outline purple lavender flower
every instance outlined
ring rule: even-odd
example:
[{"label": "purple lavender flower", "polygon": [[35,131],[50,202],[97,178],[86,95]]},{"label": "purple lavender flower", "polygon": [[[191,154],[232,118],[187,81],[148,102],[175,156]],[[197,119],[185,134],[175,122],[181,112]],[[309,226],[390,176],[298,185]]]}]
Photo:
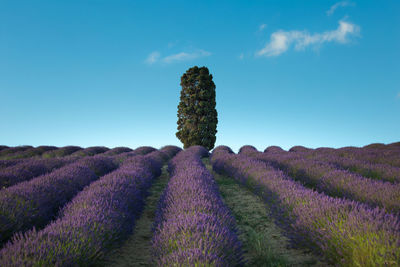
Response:
[{"label": "purple lavender flower", "polygon": [[63,157],[66,156],[70,155],[75,152],[79,150],[82,150],[82,148],[77,146],[66,146],[64,147],[63,147],[43,153],[42,157],[45,158]]},{"label": "purple lavender flower", "polygon": [[0,158],[5,159],[3,158],[7,158],[12,155],[16,153],[20,153],[29,149],[34,148],[31,146],[19,146],[15,147],[11,147],[3,149],[0,152]]},{"label": "purple lavender flower", "polygon": [[158,266],[237,266],[242,264],[242,258],[241,245],[237,238],[235,222],[228,209],[223,202],[213,178],[200,160],[201,156],[208,156],[208,152],[205,148],[198,146],[193,146],[181,152],[170,161],[169,169],[172,176],[160,201],[154,226],[155,230],[152,243],[155,262]]},{"label": "purple lavender flower", "polygon": [[275,153],[252,153],[250,156],[270,163],[286,171],[292,177],[321,192],[323,192],[331,196],[343,197],[368,204],[373,207],[381,207],[385,209],[389,212],[400,213],[400,184],[394,184],[393,183],[370,179],[343,169],[338,169],[335,165],[325,161],[310,159],[305,154],[299,153]]},{"label": "purple lavender flower", "polygon": [[292,180],[281,171],[276,169],[272,165],[245,155],[234,155],[221,151],[212,155],[211,161],[216,172],[228,174],[243,184],[253,189],[274,207],[275,215],[281,220],[286,221],[293,239],[322,253],[333,264],[345,266],[397,266],[400,261],[400,224],[399,217],[388,213],[379,208],[372,209],[366,205],[345,199],[333,198],[306,188],[299,183]]},{"label": "purple lavender flower", "polygon": [[232,154],[234,153],[231,149],[230,147],[222,145],[220,145],[213,149],[212,153],[217,153],[219,151],[226,151],[228,153]]},{"label": "purple lavender flower", "polygon": [[6,168],[0,169],[0,189],[11,186],[20,182],[32,179],[34,177],[48,173],[67,164],[74,162],[76,159],[68,158],[70,159],[38,159],[35,158],[31,159],[26,159],[17,161],[10,166]]},{"label": "purple lavender flower", "polygon": [[246,146],[242,146],[239,150],[239,153],[246,153],[244,154],[249,153],[255,152],[259,151],[253,146],[249,145],[244,145]]},{"label": "purple lavender flower", "polygon": [[34,229],[22,234],[16,234],[11,242],[7,243],[0,252],[0,266],[80,266],[95,265],[100,258],[109,250],[111,246],[120,241],[129,234],[143,207],[146,192],[155,177],[154,173],[158,170],[152,170],[150,166],[161,166],[158,162],[150,162],[161,157],[154,152],[145,157],[142,156],[136,160],[132,158],[115,171],[104,176],[100,179],[92,183],[72,199],[62,210],[59,217],[40,231]]},{"label": "purple lavender flower", "polygon": [[152,147],[148,146],[143,146],[136,148],[134,151],[138,154],[144,155],[154,151],[156,151],[156,149]]},{"label": "purple lavender flower", "polygon": [[127,147],[118,147],[111,149],[107,151],[104,153],[102,154],[106,156],[111,156],[119,154],[133,151],[133,150]]},{"label": "purple lavender flower", "polygon": [[100,146],[95,146],[93,147],[89,147],[85,149],[79,150],[71,154],[71,156],[77,156],[81,157],[88,156],[92,156],[94,155],[103,153],[109,150],[109,148]]},{"label": "purple lavender flower", "polygon": [[33,227],[42,227],[57,215],[58,209],[66,203],[77,193],[100,176],[116,168],[111,159],[103,157],[86,158],[71,164],[45,175],[40,176],[29,181],[23,182],[0,191],[0,243],[4,242],[12,236],[16,231],[25,231]]},{"label": "purple lavender flower", "polygon": [[264,153],[277,153],[284,152],[284,151],[281,147],[277,146],[271,146],[267,147],[264,151]]}]

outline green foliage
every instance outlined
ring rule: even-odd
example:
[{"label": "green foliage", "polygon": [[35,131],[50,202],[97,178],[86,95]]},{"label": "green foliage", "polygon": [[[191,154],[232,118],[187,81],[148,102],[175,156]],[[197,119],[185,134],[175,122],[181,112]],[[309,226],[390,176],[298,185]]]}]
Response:
[{"label": "green foliage", "polygon": [[270,216],[273,203],[265,203],[263,198],[254,194],[254,190],[244,187],[235,180],[228,176],[218,174],[212,171],[212,167],[208,158],[203,158],[202,160],[206,167],[214,176],[221,194],[225,203],[230,209],[235,218],[238,229],[238,236],[243,245],[245,262],[244,266],[254,266],[261,267],[266,266],[273,267],[296,266],[330,266],[323,262],[319,261],[318,256],[307,250],[304,250],[298,247],[295,248],[291,247],[289,239],[285,236],[283,231],[274,221],[273,217]]},{"label": "green foliage", "polygon": [[181,77],[181,83],[182,89],[181,91],[180,102],[178,106],[178,124],[176,136],[183,144],[185,148],[195,145],[200,145],[210,150],[214,148],[217,130],[216,130],[218,121],[217,116],[215,94],[215,85],[207,67],[200,67],[195,66],[187,70],[185,74]]}]

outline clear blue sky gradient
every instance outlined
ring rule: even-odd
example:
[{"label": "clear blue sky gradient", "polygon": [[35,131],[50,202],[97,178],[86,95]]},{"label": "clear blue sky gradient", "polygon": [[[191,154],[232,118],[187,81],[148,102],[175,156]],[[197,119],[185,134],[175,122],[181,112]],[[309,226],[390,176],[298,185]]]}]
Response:
[{"label": "clear blue sky gradient", "polygon": [[[207,66],[213,75],[216,86],[218,119],[217,145],[224,144],[236,150],[243,145],[250,144],[262,150],[271,145],[278,145],[286,149],[296,145],[311,147],[361,146],[376,142],[388,143],[400,140],[400,1],[171,1],[104,1],[98,0],[36,1],[0,0],[0,143],[6,145],[78,145],[86,147],[96,145],[137,147],[143,145],[158,147],[170,144],[182,146],[175,136],[181,76],[191,66]],[[324,34],[337,30],[340,20],[353,25],[358,29],[343,40],[316,41],[301,48],[295,47],[296,39],[277,55],[258,55],[260,51],[272,42],[272,34],[298,32],[322,40]]]}]

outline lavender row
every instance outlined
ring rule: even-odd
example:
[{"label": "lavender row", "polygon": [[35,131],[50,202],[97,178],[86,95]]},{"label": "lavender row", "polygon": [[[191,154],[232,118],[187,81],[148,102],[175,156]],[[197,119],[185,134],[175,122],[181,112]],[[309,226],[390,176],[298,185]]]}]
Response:
[{"label": "lavender row", "polygon": [[203,164],[200,158],[208,155],[208,151],[204,148],[199,146],[193,146],[179,153],[169,164],[169,171],[172,176],[160,201],[154,225],[155,229],[152,245],[155,264],[159,266],[237,266],[242,264],[242,258],[241,245],[237,238],[235,222],[228,209],[224,204],[219,193],[213,177]]},{"label": "lavender row", "polygon": [[[312,149],[300,146],[295,146],[290,149],[289,152],[306,152],[317,157],[324,155],[328,155],[332,157],[338,157],[342,159],[355,160],[366,163],[372,165],[375,169],[374,165],[377,164],[378,171],[376,175],[380,176],[379,170],[382,166],[386,166],[400,167],[400,142],[386,145],[382,144],[372,144],[361,148],[359,147],[345,147],[336,149],[332,148],[323,147],[315,149]],[[273,146],[265,149],[264,152],[285,152],[279,147]],[[370,175],[375,176],[373,168]],[[363,175],[366,175],[366,169]]]},{"label": "lavender row", "polygon": [[294,157],[290,154],[276,153],[272,154],[253,152],[247,154],[256,158],[273,164],[286,171],[292,177],[331,196],[343,197],[366,203],[373,207],[379,206],[384,208],[389,212],[400,213],[400,184],[394,184],[377,180],[372,180],[346,170],[339,169],[332,164],[303,157]]},{"label": "lavender row", "polygon": [[342,148],[334,150],[334,154],[335,153],[342,157],[347,158],[354,158],[372,163],[384,164],[388,164],[394,166],[400,167],[400,147],[399,143],[394,143],[387,145],[379,145],[377,144],[368,146],[361,148],[350,147]]},{"label": "lavender row", "polygon": [[301,149],[294,147],[289,150],[291,152],[295,152],[301,156],[311,158],[318,160],[328,161],[336,165],[341,168],[344,168],[370,178],[393,182],[400,182],[400,149],[397,147],[393,148],[389,146],[379,149],[367,147],[362,148],[352,147],[346,147],[338,149],[328,148],[319,148],[314,150],[305,148]]},{"label": "lavender row", "polygon": [[48,174],[23,182],[0,191],[0,244],[7,240],[16,232],[21,231],[25,231],[33,227],[43,227],[52,219],[56,216],[58,209],[65,204],[82,189],[100,176],[105,174],[111,171],[117,167],[113,162],[111,158],[99,157],[93,157],[91,158],[85,158],[54,171]]},{"label": "lavender row", "polygon": [[102,156],[111,156],[128,153],[135,151],[134,155],[144,155],[151,152],[157,149],[147,146],[138,147],[134,150],[130,148],[126,147],[116,147],[112,149],[105,147],[89,147],[85,149],[75,146],[67,146],[55,150],[44,153],[41,157],[47,158],[68,156],[68,155],[80,157],[85,156],[91,156],[95,155],[102,154]]},{"label": "lavender row", "polygon": [[[43,154],[49,151],[55,150],[58,148],[54,146],[44,146],[32,147],[26,146],[28,147],[24,147],[17,149],[13,150],[15,151],[9,150],[6,155],[1,156],[2,159],[19,159],[24,158],[39,157]],[[6,152],[8,151],[3,151]]]},{"label": "lavender row", "polygon": [[133,151],[133,150],[127,147],[116,147],[114,148],[109,150],[103,153],[104,156],[112,156]]},{"label": "lavender row", "polygon": [[14,154],[19,153],[20,153],[29,149],[34,148],[31,146],[18,146],[16,147],[11,147],[3,149],[0,152],[0,158],[3,159],[8,157]]},{"label": "lavender row", "polygon": [[38,146],[40,147],[36,147],[30,148],[22,152],[13,154],[7,157],[9,159],[25,158],[38,157],[42,156],[45,152],[52,151],[57,149],[57,147],[53,146]]},{"label": "lavender row", "polygon": [[[157,151],[155,148],[147,146],[141,146],[143,147],[139,147],[132,151],[120,153],[114,156],[115,161],[117,164],[121,164],[122,163],[126,160],[132,157],[135,157],[139,155],[144,155]],[[107,151],[106,153],[108,153]]]},{"label": "lavender row", "polygon": [[160,150],[164,152],[169,158],[173,158],[176,154],[180,152],[182,149],[176,146],[171,145],[167,145],[167,146],[162,147]]},{"label": "lavender row", "polygon": [[8,167],[15,165],[23,161],[22,159],[16,159],[12,160],[0,160],[0,170],[1,170]]},{"label": "lavender row", "polygon": [[343,168],[345,168],[351,171],[359,173],[364,176],[370,177],[370,178],[382,180],[391,182],[396,183],[400,183],[400,167],[392,166],[388,164],[380,163],[372,163],[356,159],[345,158],[341,157],[336,157],[328,156],[327,160]]},{"label": "lavender row", "polygon": [[400,222],[397,216],[388,214],[382,209],[378,208],[372,209],[364,204],[344,199],[330,197],[304,187],[299,183],[292,180],[281,171],[262,161],[243,155],[230,154],[217,148],[213,152],[211,161],[216,172],[228,174],[243,184],[252,188],[275,208],[279,219],[289,221],[290,233],[295,237],[294,239],[324,254],[328,261],[335,265],[350,266],[397,266],[400,262]]},{"label": "lavender row", "polygon": [[6,168],[0,170],[0,189],[8,187],[16,184],[20,182],[29,180],[34,177],[48,173],[67,164],[71,163],[77,160],[77,158],[53,159],[37,159],[33,158],[31,159],[21,160],[17,163]]},{"label": "lavender row", "polygon": [[[328,148],[319,148],[314,150],[308,149],[296,149],[289,152],[283,151],[283,150],[267,148],[264,153],[271,156],[283,154],[287,157],[294,158],[304,158],[313,159],[319,161],[328,162],[333,164],[339,168],[354,172],[366,177],[378,180],[386,181],[394,183],[400,183],[400,168],[385,163],[373,163],[358,159],[361,157],[354,156],[348,156],[347,154],[343,154],[343,151],[347,151],[351,148],[336,149]],[[381,155],[382,159],[385,160],[385,156]],[[356,149],[355,147],[350,149]],[[359,153],[365,153],[364,151]],[[400,158],[400,152],[398,157]]]},{"label": "lavender row", "polygon": [[82,150],[82,148],[78,146],[64,146],[66,147],[62,147],[55,150],[48,151],[42,154],[42,157],[45,158],[63,157],[71,155],[71,154],[80,150]]},{"label": "lavender row", "polygon": [[[390,164],[384,163],[386,161],[381,161],[382,163],[373,163],[368,161],[364,159],[360,156],[363,152],[358,153],[351,156],[345,156],[337,150],[331,151],[327,150],[321,151],[316,150],[309,153],[303,155],[311,158],[330,162],[341,168],[344,168],[370,178],[375,179],[398,183],[400,182],[400,167],[392,166]],[[387,160],[384,155],[379,155],[382,160]],[[400,152],[397,157],[400,157]]]},{"label": "lavender row", "polygon": [[86,156],[93,156],[99,154],[101,154],[111,149],[101,146],[92,146],[94,147],[90,147],[80,150],[79,150],[71,154],[71,156],[77,156],[81,157]]},{"label": "lavender row", "polygon": [[115,243],[129,234],[143,206],[146,192],[155,177],[155,173],[159,173],[162,165],[161,159],[165,156],[162,151],[155,151],[146,156],[132,157],[126,160],[120,168],[88,186],[63,208],[59,218],[41,231],[32,230],[24,234],[17,234],[0,252],[0,266],[13,266],[83,266],[94,265]]}]

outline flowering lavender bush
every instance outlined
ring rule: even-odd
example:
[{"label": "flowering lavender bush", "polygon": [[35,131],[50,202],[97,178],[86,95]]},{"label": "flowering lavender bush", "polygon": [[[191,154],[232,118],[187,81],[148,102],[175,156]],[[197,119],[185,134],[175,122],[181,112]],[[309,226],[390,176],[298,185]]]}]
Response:
[{"label": "flowering lavender bush", "polygon": [[143,147],[139,147],[132,151],[126,152],[121,153],[114,156],[114,159],[117,164],[120,164],[126,160],[132,157],[135,157],[139,155],[146,155],[152,152],[159,151],[155,149],[156,148],[145,146],[141,146]]},{"label": "flowering lavender bush", "polygon": [[131,159],[123,164],[120,168],[106,175],[83,190],[70,202],[63,208],[59,218],[40,231],[34,229],[24,234],[17,234],[0,252],[0,266],[81,266],[94,265],[114,243],[129,234],[143,206],[145,194],[155,176],[154,171],[148,167],[159,164],[148,162],[160,158],[153,154],[146,157],[142,157],[138,160]]},{"label": "flowering lavender bush", "polygon": [[303,146],[294,146],[288,150],[290,151],[288,152],[306,152],[312,150],[309,148],[307,148]]},{"label": "flowering lavender bush", "polygon": [[40,176],[29,181],[23,182],[16,185],[0,191],[0,243],[4,242],[12,236],[16,231],[25,231],[33,227],[42,227],[52,219],[57,213],[59,208],[69,201],[74,195],[100,176],[116,168],[111,159],[103,157],[92,157],[83,159],[59,169],[46,175]]},{"label": "flowering lavender bush", "polygon": [[169,163],[169,169],[172,176],[160,201],[155,223],[155,231],[152,244],[155,263],[159,266],[239,266],[242,262],[241,246],[236,235],[235,222],[229,211],[222,201],[214,180],[201,161],[199,157],[208,155],[208,151],[204,148],[199,146],[193,146],[181,152]]},{"label": "flowering lavender bush", "polygon": [[219,145],[221,146],[217,146],[217,147],[213,149],[211,156],[213,153],[217,153],[219,151],[225,151],[225,152],[233,154],[234,153],[231,149],[230,147],[222,145]]},{"label": "flowering lavender bush", "polygon": [[67,164],[71,163],[77,159],[38,159],[34,158],[32,159],[20,160],[19,162],[9,167],[0,170],[0,189],[11,186],[20,182],[25,181],[37,176],[48,173]]},{"label": "flowering lavender bush", "polygon": [[325,162],[308,159],[304,157],[293,157],[280,153],[271,154],[259,153],[253,153],[251,156],[261,160],[273,163],[286,171],[290,176],[331,196],[343,197],[366,203],[374,207],[378,206],[384,208],[389,212],[400,213],[400,184],[394,184],[386,182],[369,179],[348,171],[339,169],[335,166]]},{"label": "flowering lavender bush", "polygon": [[239,153],[246,153],[257,152],[257,150],[254,146],[248,145],[244,145],[246,146],[242,146],[239,150]]},{"label": "flowering lavender bush", "polygon": [[0,160],[0,170],[4,169],[5,168],[15,165],[23,161],[23,159],[15,159],[11,160]]},{"label": "flowering lavender bush", "polygon": [[396,166],[396,161],[400,162],[400,150],[387,148],[383,149],[375,149],[361,148],[347,147],[345,148],[341,148],[336,150],[328,149],[311,152],[303,155],[307,157],[330,162],[338,166],[338,167],[347,169],[351,171],[359,173],[364,176],[379,180],[383,180],[395,183],[400,183],[400,165]]},{"label": "flowering lavender bush", "polygon": [[162,151],[168,155],[169,157],[170,158],[171,158],[175,155],[182,150],[180,147],[175,146],[171,145],[166,145],[168,146],[165,146],[161,148],[160,147],[160,151]]},{"label": "flowering lavender bush", "polygon": [[11,155],[7,156],[7,159],[30,158],[33,157],[38,157],[42,155],[44,153],[48,151],[56,150],[58,148],[54,146],[40,146],[35,148],[36,147],[29,148],[25,150],[15,153],[14,153]]},{"label": "flowering lavender bush", "polygon": [[62,157],[70,155],[75,152],[79,150],[82,150],[82,148],[78,146],[67,146],[59,148],[58,149],[45,152],[42,156],[43,158],[47,158]]},{"label": "flowering lavender bush", "polygon": [[107,156],[111,156],[119,154],[133,151],[133,150],[127,147],[118,147],[111,149],[103,153],[103,155]]},{"label": "flowering lavender bush", "polygon": [[281,147],[277,146],[271,146],[267,147],[264,151],[264,153],[277,153],[284,152],[284,151]]},{"label": "flowering lavender bush", "polygon": [[134,150],[137,154],[141,154],[144,155],[154,151],[156,151],[156,149],[152,147],[148,146],[142,146],[140,147],[139,147]]},{"label": "flowering lavender bush", "polygon": [[19,146],[15,147],[12,147],[6,148],[0,151],[0,158],[5,159],[3,158],[8,158],[9,156],[15,154],[13,153],[18,153],[22,152],[31,148],[34,148],[31,146]]},{"label": "flowering lavender bush", "polygon": [[71,154],[71,156],[77,156],[82,157],[87,156],[91,156],[103,153],[109,150],[109,148],[101,146],[95,146],[93,147],[89,147],[85,149],[79,150]]},{"label": "flowering lavender bush", "polygon": [[230,175],[242,183],[252,188],[274,206],[276,210],[283,212],[277,214],[290,221],[289,225],[295,235],[302,243],[323,253],[328,260],[337,265],[346,266],[398,266],[400,259],[400,224],[398,216],[388,214],[382,209],[378,208],[372,209],[363,204],[348,200],[330,197],[304,187],[299,183],[290,179],[281,171],[262,161],[243,155],[232,155],[222,151],[213,155],[211,160],[215,171]]},{"label": "flowering lavender bush", "polygon": [[374,179],[383,180],[396,183],[400,183],[400,167],[392,166],[387,164],[377,163],[372,163],[359,160],[355,159],[344,158],[332,157],[332,156],[327,158],[328,161],[333,163],[340,167],[347,169],[351,171],[359,173],[363,175]]}]

